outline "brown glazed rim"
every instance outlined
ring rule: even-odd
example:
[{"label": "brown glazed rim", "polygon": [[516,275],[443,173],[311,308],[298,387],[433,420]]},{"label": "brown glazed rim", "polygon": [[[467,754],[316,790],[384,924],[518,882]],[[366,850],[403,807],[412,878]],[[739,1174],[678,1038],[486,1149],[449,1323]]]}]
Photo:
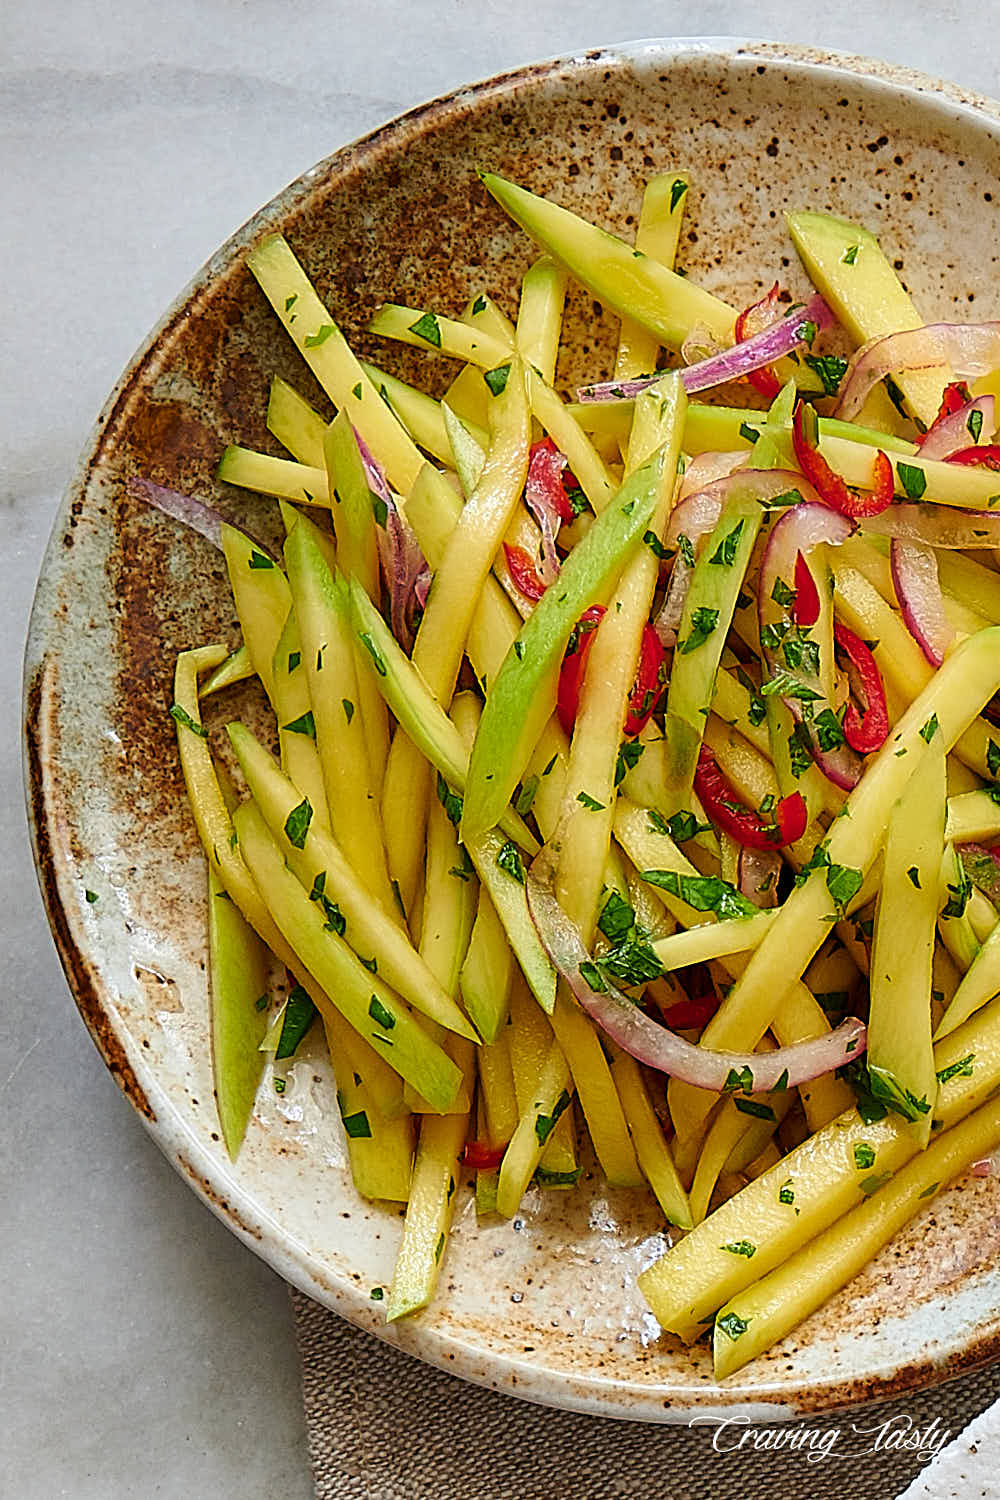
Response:
[{"label": "brown glazed rim", "polygon": [[[103,999],[100,975],[70,915],[79,896],[55,852],[60,845],[57,815],[50,796],[49,771],[56,753],[53,736],[55,687],[46,663],[48,621],[37,595],[24,659],[25,781],[30,831],[39,882],[55,943],[77,1006],[105,1063],[165,1154],[213,1212],[287,1280],[356,1324],[417,1357],[479,1384],[566,1409],[639,1420],[684,1421],[694,1413],[749,1411],[775,1418],[888,1399],[935,1384],[1000,1359],[1000,1322],[992,1321],[944,1359],[927,1358],[887,1373],[816,1384],[797,1393],[792,1407],[785,1387],[744,1389],[698,1384],[640,1394],[614,1378],[568,1374],[470,1346],[460,1335],[433,1327],[384,1325],[359,1287],[328,1278],[283,1239],[259,1204],[221,1176],[214,1161],[189,1130],[183,1129],[145,1056],[130,1054]],[[915,95],[980,127],[1000,122],[1000,105],[977,94],[903,67],[857,56],[804,47],[729,38],[676,38],[636,41],[521,67],[464,87],[419,106],[339,150],[291,183],[222,245],[183,290],[130,361],[100,413],[56,516],[41,575],[50,571],[74,507],[79,504],[99,466],[110,427],[163,340],[178,331],[201,296],[263,235],[275,230],[308,200],[320,179],[326,188],[348,180],[407,142],[433,132],[443,123],[517,89],[578,70],[639,64],[654,57],[663,65],[691,56],[720,60],[755,59],[761,64],[847,76],[894,95]]]}]

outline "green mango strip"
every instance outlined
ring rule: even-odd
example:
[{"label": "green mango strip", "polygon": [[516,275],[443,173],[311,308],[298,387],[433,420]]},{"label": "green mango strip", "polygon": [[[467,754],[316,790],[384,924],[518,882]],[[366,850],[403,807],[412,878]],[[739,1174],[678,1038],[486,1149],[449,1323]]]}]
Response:
[{"label": "green mango strip", "polygon": [[[460,733],[418,670],[402,650],[384,621],[356,580],[350,580],[350,601],[354,628],[367,654],[369,664],[387,704],[408,737],[452,788],[461,793],[466,787],[469,759]],[[522,818],[508,806],[498,820],[501,829],[530,854],[537,852],[538,844]]]},{"label": "green mango strip", "polygon": [[292,607],[276,649],[273,663],[274,707],[278,725],[281,768],[288,779],[299,791],[299,802],[305,795],[313,811],[313,819],[329,830],[330,819],[322,766],[316,742],[315,720],[306,672],[302,662],[302,645],[295,611]]},{"label": "green mango strip", "polygon": [[[443,419],[443,403],[363,359],[360,366],[416,443],[434,458],[450,467],[452,463],[448,438]],[[470,430],[482,449],[488,445],[488,433],[484,427],[470,425]]]},{"label": "green mango strip", "polygon": [[267,948],[239,912],[215,871],[209,869],[209,972],[210,978],[212,1049],[216,1100],[223,1139],[231,1159],[236,1160],[249,1120],[265,1060],[259,1046],[267,1028],[269,954]]},{"label": "green mango strip", "polygon": [[243,532],[223,523],[221,527],[221,542],[243,636],[252,664],[264,687],[269,699],[273,700],[273,676],[272,667],[275,650],[291,606],[291,595],[285,574],[269,557],[259,551]]},{"label": "green mango strip", "polygon": [[669,348],[678,349],[696,326],[703,325],[716,340],[732,343],[736,313],[718,298],[623,241],[556,204],[494,174],[485,172],[479,174],[484,186],[513,220],[608,308],[642,326]]},{"label": "green mango strip", "polygon": [[413,1117],[409,1112],[390,1120],[382,1116],[364,1079],[353,1067],[340,1035],[328,1017],[324,1017],[327,1043],[337,1089],[337,1102],[344,1130],[353,1183],[358,1193],[369,1200],[405,1203],[408,1199],[412,1177],[413,1145]]},{"label": "green mango strip", "polygon": [[461,1071],[377,975],[370,972],[328,922],[324,909],[310,897],[288,865],[260,810],[250,801],[238,808],[233,820],[243,855],[259,889],[267,891],[269,909],[284,938],[351,1026],[380,1052],[405,1081],[413,1085],[437,1110],[447,1110],[456,1098],[462,1079]]},{"label": "green mango strip", "polygon": [[453,999],[438,982],[413,947],[402,927],[373,903],[370,894],[333,836],[313,816],[306,821],[301,790],[284,774],[275,760],[244,725],[235,721],[225,727],[254,800],[290,866],[332,926],[367,964],[376,963],[376,972],[421,1014],[473,1042],[478,1038]]},{"label": "green mango strip", "polygon": [[487,694],[484,710],[470,760],[463,815],[463,836],[482,833],[499,823],[555,704],[559,669],[571,633],[583,610],[604,595],[647,528],[657,500],[662,458],[656,455],[627,481],[613,502],[603,511],[566,559],[556,585],[548,589],[525,624]]}]

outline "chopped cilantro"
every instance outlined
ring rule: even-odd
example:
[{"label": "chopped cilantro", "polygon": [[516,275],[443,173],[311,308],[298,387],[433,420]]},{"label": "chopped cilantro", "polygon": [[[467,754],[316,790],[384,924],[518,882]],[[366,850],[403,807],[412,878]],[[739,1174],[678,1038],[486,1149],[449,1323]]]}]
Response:
[{"label": "chopped cilantro", "polygon": [[724,1244],[720,1248],[732,1254],[748,1258],[752,1258],[756,1252],[756,1245],[746,1239]]},{"label": "chopped cilantro", "polygon": [[605,810],[606,805],[594,798],[584,791],[582,791],[577,794],[576,800],[585,808],[592,811]]},{"label": "chopped cilantro", "polygon": [[677,206],[688,190],[688,184],[682,179],[678,178],[672,182],[670,192],[670,211],[674,212]]},{"label": "chopped cilantro", "polygon": [[718,1316],[715,1321],[715,1326],[723,1331],[731,1341],[736,1342],[746,1332],[751,1320],[745,1320],[735,1313],[729,1313]]},{"label": "chopped cilantro", "polygon": [[496,857],[497,865],[518,882],[523,885],[525,881],[524,869],[520,853],[516,845],[511,841],[507,841],[501,848]]},{"label": "chopped cilantro", "polygon": [[371,1138],[372,1134],[370,1123],[366,1112],[362,1110],[356,1113],[342,1117],[344,1128],[347,1136],[353,1139],[366,1138]]},{"label": "chopped cilantro", "polygon": [[733,1102],[738,1111],[751,1116],[770,1121],[774,1121],[776,1117],[774,1110],[767,1104],[750,1098],[742,1097],[736,1097]]},{"label": "chopped cilantro", "polygon": [[281,1031],[275,1054],[276,1060],[283,1060],[292,1056],[317,1015],[317,1009],[309,995],[302,986],[296,985],[289,993],[284,1012]]},{"label": "chopped cilantro", "polygon": [[202,739],[208,740],[208,732],[206,728],[192,717],[181,705],[174,703],[169,710],[170,716],[179,724],[183,726]]},{"label": "chopped cilantro", "polygon": [[452,790],[442,775],[439,771],[437,775],[436,788],[438,799],[452,825],[457,827],[461,820],[463,812],[463,798]]},{"label": "chopped cilantro", "polygon": [[494,396],[498,396],[505,390],[511,366],[509,362],[484,372],[483,378]]},{"label": "chopped cilantro", "polygon": [[876,1158],[876,1151],[866,1142],[856,1143],[853,1149],[853,1156],[856,1167],[860,1170],[867,1170],[874,1165]]},{"label": "chopped cilantro", "polygon": [[303,849],[313,812],[309,799],[305,798],[298,805],[291,810],[284,824],[284,831],[289,841],[295,848]]},{"label": "chopped cilantro", "polygon": [[535,1127],[536,1136],[540,1145],[544,1145],[562,1114],[570,1104],[570,1097],[567,1091],[563,1090],[556,1101],[551,1115],[540,1114],[536,1116]]},{"label": "chopped cilantro", "polygon": [[689,635],[679,648],[682,654],[688,654],[692,652],[704,643],[716,629],[719,618],[719,610],[705,607],[698,607],[693,610],[691,618],[691,630]]},{"label": "chopped cilantro", "polygon": [[644,753],[645,747],[643,743],[637,739],[631,739],[623,742],[619,749],[616,762],[615,777],[615,786],[620,785],[629,771],[636,766]]},{"label": "chopped cilantro", "polygon": [[755,915],[758,909],[733,886],[719,877],[681,874],[672,870],[647,870],[642,873],[642,879],[678,897],[698,911],[714,911],[721,918],[739,917]]},{"label": "chopped cilantro", "polygon": [[793,1179],[789,1179],[779,1188],[778,1199],[781,1204],[792,1205],[795,1200],[794,1190],[791,1184]]},{"label": "chopped cilantro", "polygon": [[771,599],[783,608],[787,608],[794,604],[796,597],[796,590],[788,585],[785,581],[778,577],[775,581],[771,591]]},{"label": "chopped cilantro", "polygon": [[614,943],[626,936],[635,927],[635,912],[631,905],[620,896],[617,891],[611,890],[598,918],[598,928],[610,942]]},{"label": "chopped cilantro", "polygon": [[355,706],[351,700],[344,698],[342,701],[342,705],[348,725],[351,723],[355,712]]},{"label": "chopped cilantro", "polygon": [[323,324],[316,333],[308,336],[304,340],[304,348],[313,348],[321,346],[327,339],[335,333],[335,327],[331,324]]},{"label": "chopped cilantro", "polygon": [[928,744],[939,728],[939,722],[937,714],[934,712],[921,728],[919,732],[922,739]]},{"label": "chopped cilantro", "polygon": [[282,726],[285,732],[300,734],[312,739],[316,740],[316,732],[313,712],[309,710],[298,718]]},{"label": "chopped cilantro", "polygon": [[715,552],[709,559],[711,565],[733,566],[738,547],[744,528],[744,520],[740,519],[721,541]]},{"label": "chopped cilantro", "polygon": [[440,327],[435,315],[426,311],[413,325],[409,325],[409,330],[433,346],[440,349],[442,341]]},{"label": "chopped cilantro", "polygon": [[393,1015],[382,1002],[377,995],[373,994],[370,1000],[368,1011],[369,1016],[380,1026],[387,1031],[395,1027],[396,1021]]},{"label": "chopped cilantro", "polygon": [[982,431],[983,421],[983,413],[981,409],[975,408],[969,414],[966,425],[974,444],[978,443]]},{"label": "chopped cilantro", "polygon": [[696,560],[693,543],[689,537],[685,534],[679,534],[677,539],[679,552],[683,561],[688,567],[693,568]]},{"label": "chopped cilantro", "polygon": [[906,872],[907,876],[916,889],[922,889],[919,876],[919,870],[917,866],[910,866]]},{"label": "chopped cilantro", "polygon": [[846,248],[841,258],[842,263],[850,265],[854,265],[860,248],[859,244],[852,244]]},{"label": "chopped cilantro", "polygon": [[651,550],[658,560],[662,561],[668,558],[671,554],[653,531],[648,530],[643,534],[642,541]]},{"label": "chopped cilantro", "polygon": [[939,1084],[943,1085],[956,1077],[968,1077],[972,1075],[974,1062],[976,1054],[974,1052],[936,1072],[936,1076]]},{"label": "chopped cilantro", "polygon": [[804,362],[816,373],[822,384],[824,394],[828,396],[836,396],[839,392],[840,385],[847,368],[847,361],[835,355],[818,356],[807,353],[804,357]]},{"label": "chopped cilantro", "polygon": [[927,484],[926,476],[922,469],[897,459],[896,468],[898,478],[910,500],[920,500],[926,490]]}]

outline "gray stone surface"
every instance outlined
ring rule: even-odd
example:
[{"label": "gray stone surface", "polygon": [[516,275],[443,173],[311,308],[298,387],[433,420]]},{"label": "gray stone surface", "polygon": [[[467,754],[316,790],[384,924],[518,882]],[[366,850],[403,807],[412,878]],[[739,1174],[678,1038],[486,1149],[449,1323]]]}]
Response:
[{"label": "gray stone surface", "polygon": [[23,1500],[281,1496],[295,1500],[311,1495],[290,1310],[284,1285],[216,1222],[164,1163],[101,1064],[73,1009],[46,927],[33,877],[22,808],[18,714],[20,655],[33,585],[59,495],[100,403],[149,326],[214,247],[286,182],[331,150],[421,99],[519,62],[652,34],[742,34],[881,55],[995,94],[1000,43],[989,12],[954,0],[864,0],[819,9],[784,0],[641,3],[434,0],[257,4],[244,0],[6,0],[0,46],[0,276],[4,309],[0,329],[0,544],[4,561],[0,694],[8,709],[0,735],[0,845],[5,852],[2,922],[6,969],[0,1031],[0,1492]]}]

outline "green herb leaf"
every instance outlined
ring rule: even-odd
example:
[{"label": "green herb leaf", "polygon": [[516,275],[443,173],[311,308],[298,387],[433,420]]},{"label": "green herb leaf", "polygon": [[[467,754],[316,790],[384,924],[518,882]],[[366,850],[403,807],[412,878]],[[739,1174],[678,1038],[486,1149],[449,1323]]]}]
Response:
[{"label": "green herb leaf", "polygon": [[494,396],[498,396],[505,390],[511,367],[509,362],[484,372],[483,378]]},{"label": "green herb leaf", "polygon": [[579,974],[592,989],[599,993],[607,993],[607,988],[600,971],[596,964],[589,960],[584,960],[579,966]]},{"label": "green herb leaf", "polygon": [[551,1115],[540,1114],[536,1116],[535,1127],[536,1136],[540,1145],[545,1145],[551,1133],[562,1114],[570,1104],[570,1097],[567,1091],[563,1090],[557,1100]]},{"label": "green herb leaf", "polygon": [[351,723],[355,712],[355,707],[352,701],[344,697],[342,700],[342,705],[348,725]]},{"label": "green herb leaf", "polygon": [[346,1116],[341,1115],[346,1135],[353,1139],[371,1138],[372,1132],[367,1114],[363,1109],[356,1113]]},{"label": "green herb leaf", "polygon": [[978,443],[982,431],[983,423],[983,413],[981,409],[975,408],[969,413],[966,424],[967,428],[974,444]]},{"label": "green herb leaf", "polygon": [[693,568],[696,563],[694,548],[692,541],[686,534],[679,534],[677,539],[679,552],[683,561],[688,567]]},{"label": "green herb leaf", "polygon": [[933,1182],[918,1195],[918,1201],[932,1197],[940,1189],[940,1182]]},{"label": "green herb leaf", "polygon": [[732,1254],[748,1258],[752,1258],[756,1252],[756,1245],[746,1239],[724,1244],[720,1248]]},{"label": "green herb leaf", "polygon": [[409,326],[409,330],[434,347],[440,349],[442,341],[440,327],[436,316],[430,312],[425,312],[414,324]]},{"label": "green herb leaf", "polygon": [[181,705],[174,703],[169,710],[170,715],[178,724],[182,725],[200,738],[208,740],[208,732],[206,728],[192,717]]},{"label": "green herb leaf", "polygon": [[516,845],[511,841],[507,841],[501,848],[496,857],[497,865],[522,885],[525,883],[525,874],[520,853]]},{"label": "green herb leaf", "polygon": [[100,899],[98,893],[95,892],[89,889],[85,889],[85,898],[88,904],[92,905],[97,903]]},{"label": "green herb leaf", "polygon": [[376,1286],[371,1289],[370,1294],[370,1299],[374,1301],[382,1301],[384,1298],[384,1288],[380,1286]]},{"label": "green herb leaf", "polygon": [[924,495],[927,485],[926,475],[921,469],[897,459],[896,468],[898,478],[910,500],[919,500]]},{"label": "green herb leaf", "polygon": [[683,874],[672,870],[647,870],[642,873],[641,879],[678,897],[698,911],[714,911],[721,919],[755,915],[758,909],[734,887],[719,877]]},{"label": "green herb leaf", "polygon": [[648,529],[644,534],[642,540],[645,545],[651,550],[658,560],[662,561],[670,557],[671,553],[662,543],[655,533]]},{"label": "green herb leaf", "polygon": [[282,726],[285,732],[300,734],[315,740],[316,732],[313,712],[309,710],[298,718]]},{"label": "green herb leaf", "polygon": [[780,1203],[790,1205],[794,1203],[795,1199],[795,1194],[792,1185],[792,1179],[788,1179],[779,1190],[778,1199]]},{"label": "green herb leaf", "polygon": [[319,871],[315,878],[310,893],[310,899],[320,905],[327,919],[325,924],[326,930],[335,932],[338,936],[343,937],[346,931],[346,921],[337,904],[328,898],[325,894],[326,871]]},{"label": "green herb leaf", "polygon": [[860,1170],[867,1170],[874,1165],[876,1158],[876,1152],[867,1142],[856,1143],[853,1149],[853,1156],[856,1167]]},{"label": "green herb leaf", "polygon": [[855,264],[860,247],[858,244],[852,244],[846,248],[841,258],[842,263],[853,265]]},{"label": "green herb leaf", "polygon": [[752,1093],[754,1085],[753,1074],[748,1064],[740,1069],[730,1069],[724,1084],[722,1092],[729,1094],[741,1091],[745,1094]]},{"label": "green herb leaf", "polygon": [[699,823],[695,816],[689,811],[683,810],[674,814],[666,820],[665,829],[676,843],[686,842],[695,837],[698,833],[711,831],[711,825]]},{"label": "green herb leaf", "polygon": [[715,552],[709,559],[710,565],[733,566],[744,527],[744,520],[740,519],[721,541]]},{"label": "green herb leaf", "polygon": [[386,1030],[391,1030],[395,1027],[396,1021],[394,1016],[381,1001],[377,995],[372,994],[368,1009],[369,1016],[380,1026]]},{"label": "green herb leaf", "polygon": [[463,812],[463,797],[451,790],[442,774],[438,771],[436,783],[437,797],[447,816],[452,825],[457,827],[461,820]]},{"label": "green herb leaf", "polygon": [[323,324],[316,333],[308,336],[304,340],[304,348],[315,348],[321,346],[328,338],[334,334],[336,330],[333,324]]},{"label": "green herb leaf", "polygon": [[637,737],[623,742],[619,749],[616,762],[615,777],[615,787],[619,786],[629,771],[637,765],[645,750],[645,746]]},{"label": "green herb leaf", "polygon": [[539,1186],[548,1187],[574,1186],[579,1180],[583,1170],[582,1166],[566,1171],[555,1171],[544,1168],[540,1165],[536,1169],[534,1176]]},{"label": "green herb leaf", "polygon": [[625,986],[644,984],[661,977],[663,971],[661,963],[646,938],[640,935],[635,935],[607,951],[599,960],[599,966],[602,972]]},{"label": "green herb leaf", "polygon": [[669,211],[673,212],[688,190],[688,184],[681,179],[676,179],[671,183]]},{"label": "green herb leaf", "polygon": [[751,444],[755,444],[760,436],[759,430],[751,426],[747,422],[742,422],[739,428],[739,435]]},{"label": "green herb leaf", "polygon": [[761,693],[763,697],[772,696],[790,697],[806,703],[821,701],[822,694],[802,683],[782,669],[778,669],[766,684],[762,684]]},{"label": "green herb leaf", "polygon": [[846,907],[861,888],[864,878],[860,869],[829,863],[826,870],[826,884],[839,914],[843,917],[846,913]]},{"label": "green herb leaf", "polygon": [[386,665],[374,641],[369,633],[361,632],[358,637],[369,653],[378,674],[384,678],[387,674]]},{"label": "green herb leaf", "polygon": [[715,1321],[715,1326],[723,1331],[731,1341],[736,1342],[747,1330],[751,1320],[742,1318],[737,1314],[733,1312],[718,1316]]},{"label": "green herb leaf", "polygon": [[294,848],[303,849],[308,830],[313,814],[313,808],[306,797],[302,802],[292,809],[287,818],[284,825],[284,833]]},{"label": "green herb leaf", "polygon": [[818,331],[816,323],[811,320],[805,320],[796,328],[796,333],[799,340],[811,346],[814,341]]},{"label": "green herb leaf", "polygon": [[922,739],[927,743],[929,743],[939,728],[939,722],[937,714],[934,712],[921,728],[919,732]]},{"label": "green herb leaf", "polygon": [[776,1117],[774,1110],[767,1104],[750,1098],[742,1097],[736,1097],[733,1102],[735,1107],[739,1112],[765,1120],[774,1121]]},{"label": "green herb leaf", "polygon": [[475,299],[472,304],[471,313],[475,316],[480,314],[486,309],[487,303],[486,297],[480,294]]},{"label": "green herb leaf", "polygon": [[631,905],[620,896],[617,891],[611,890],[598,918],[598,928],[610,942],[615,943],[627,936],[635,926],[635,912]]},{"label": "green herb leaf", "polygon": [[703,644],[715,630],[718,624],[719,616],[719,610],[705,607],[698,607],[693,610],[691,618],[691,631],[685,642],[680,645],[681,654],[689,654]]},{"label": "green herb leaf", "polygon": [[296,985],[289,993],[284,1012],[281,1032],[275,1054],[276,1060],[283,1060],[292,1056],[317,1015],[317,1009],[309,995],[302,986]]},{"label": "green herb leaf", "polygon": [[533,805],[539,785],[539,778],[536,774],[526,778],[523,782],[515,804],[516,810],[521,817],[527,816]]},{"label": "green herb leaf", "polygon": [[943,1085],[956,1077],[968,1077],[972,1075],[974,1062],[976,1054],[974,1052],[936,1072],[936,1076],[939,1084]]},{"label": "green herb leaf", "polygon": [[906,872],[907,876],[916,889],[921,889],[919,874],[919,870],[917,866],[910,866]]},{"label": "green herb leaf", "polygon": [[583,790],[577,794],[576,801],[588,810],[594,811],[605,810],[606,805],[595,799]]},{"label": "green herb leaf", "polygon": [[804,357],[804,363],[817,374],[822,384],[825,396],[836,396],[847,368],[847,361],[835,355],[818,356],[807,353]]},{"label": "green herb leaf", "polygon": [[771,593],[771,599],[783,608],[788,608],[794,603],[797,596],[795,589],[791,587],[782,579],[778,576],[775,580]]},{"label": "green herb leaf", "polygon": [[289,674],[297,668],[301,661],[301,653],[297,651],[289,652],[287,663],[287,670]]}]

